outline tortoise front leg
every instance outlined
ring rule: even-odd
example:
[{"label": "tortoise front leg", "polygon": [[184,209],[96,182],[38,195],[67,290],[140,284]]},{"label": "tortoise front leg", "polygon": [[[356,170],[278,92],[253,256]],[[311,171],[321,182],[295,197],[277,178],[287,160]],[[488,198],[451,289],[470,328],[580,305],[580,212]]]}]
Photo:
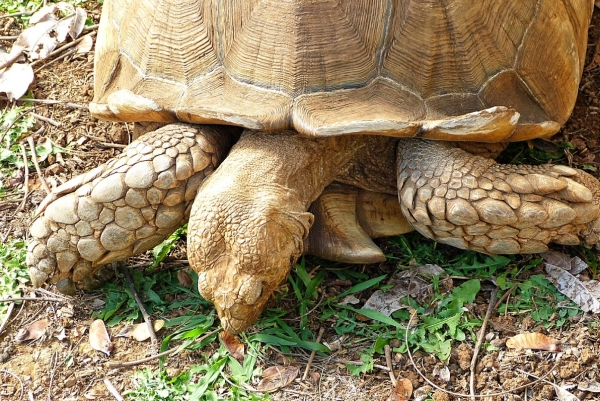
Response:
[{"label": "tortoise front leg", "polygon": [[72,282],[78,287],[88,289],[97,283],[95,275],[103,265],[141,253],[157,245],[187,221],[192,202],[202,181],[214,171],[227,153],[231,144],[238,133],[231,128],[212,126],[197,126],[185,124],[171,124],[143,135],[127,147],[123,153],[105,164],[62,185],[43,203],[30,229],[31,237],[28,248],[27,263],[33,285],[39,286],[49,279],[62,291],[73,291]]},{"label": "tortoise front leg", "polygon": [[401,140],[398,149],[398,184],[400,203],[409,222],[422,234],[437,241],[465,249],[471,249],[490,254],[542,253],[550,242],[567,245],[583,244],[590,246],[598,243],[600,226],[600,183],[590,175],[582,171],[559,165],[530,166],[526,165],[501,165],[492,160],[471,154],[445,143],[414,139]]}]

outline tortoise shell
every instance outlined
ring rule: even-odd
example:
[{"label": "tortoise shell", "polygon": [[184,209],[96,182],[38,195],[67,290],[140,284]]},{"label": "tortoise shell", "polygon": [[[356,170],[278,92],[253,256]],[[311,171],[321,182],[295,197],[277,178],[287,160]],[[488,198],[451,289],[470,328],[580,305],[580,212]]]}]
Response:
[{"label": "tortoise shell", "polygon": [[507,139],[512,141],[553,135],[572,112],[584,61],[589,21],[593,7],[593,0],[351,0],[129,0],[105,2],[97,44],[95,66],[95,97],[89,109],[98,118],[120,121],[186,122],[234,125],[269,131],[293,129],[307,135],[377,134],[401,137],[418,136],[426,138],[493,142]]}]

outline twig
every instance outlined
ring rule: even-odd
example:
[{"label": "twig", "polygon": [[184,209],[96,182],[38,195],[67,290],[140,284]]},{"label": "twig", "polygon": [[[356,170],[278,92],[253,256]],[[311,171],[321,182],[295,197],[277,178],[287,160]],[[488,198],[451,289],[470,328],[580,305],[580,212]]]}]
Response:
[{"label": "twig", "polygon": [[393,370],[391,356],[391,347],[387,343],[384,347],[386,362],[386,364],[389,370],[389,375],[392,383],[395,388],[397,383]]},{"label": "twig", "polygon": [[77,52],[77,50],[75,49],[70,49],[70,50],[53,59],[42,65],[38,68],[34,70],[34,74],[36,74],[43,69],[56,63]]},{"label": "twig", "polygon": [[14,302],[11,302],[8,306],[8,310],[6,314],[6,317],[0,326],[0,335],[3,331],[7,324],[10,319],[10,317],[14,308]]},{"label": "twig", "polygon": [[[302,379],[303,382],[307,379],[308,373],[314,359],[317,350],[313,350],[311,353],[306,366]],[[321,327],[318,334],[316,339],[316,343],[320,343],[325,330],[323,329],[325,328]]]},{"label": "twig", "polygon": [[0,303],[12,302],[19,301],[38,301],[57,302],[66,302],[69,300],[67,299],[56,298],[46,297],[42,298],[30,297],[15,297],[13,298],[2,298],[0,299]]},{"label": "twig", "polygon": [[536,380],[531,383],[526,384],[507,390],[500,392],[484,394],[478,394],[470,396],[465,394],[458,393],[447,390],[437,385],[426,376],[422,372],[417,366],[414,360],[408,344],[408,331],[413,318],[416,314],[415,310],[411,315],[405,331],[405,342],[407,346],[407,354],[415,371],[430,385],[434,388],[445,393],[459,397],[481,398],[488,397],[495,397],[504,395],[533,385],[551,374],[558,364],[558,359],[549,371],[539,378],[541,379]]},{"label": "twig", "polygon": [[[109,362],[107,365],[108,368],[114,368],[135,366],[141,364],[160,358],[183,351],[187,346],[192,344],[185,344],[185,343],[177,347],[149,357],[133,361],[123,362]],[[223,330],[219,328],[212,331],[195,340],[194,342],[202,342],[207,338]]]},{"label": "twig", "polygon": [[[88,107],[83,105],[61,100],[41,99],[26,98],[14,99],[15,102],[28,102],[44,104],[58,104],[66,106],[72,108],[83,109],[88,110]],[[7,96],[0,96],[0,100],[10,100]]]},{"label": "twig", "polygon": [[85,35],[84,35],[75,40],[64,45],[56,49],[50,53],[44,59],[40,59],[36,60],[30,64],[32,67],[40,64],[44,61],[49,59],[63,52],[63,51],[75,46],[81,42],[86,37],[91,36],[95,36],[96,32],[95,31]]},{"label": "twig", "polygon": [[124,149],[127,145],[104,142],[103,138],[98,137],[90,135],[86,133],[83,133],[84,136],[99,143],[101,145],[106,147]]},{"label": "twig", "polygon": [[24,16],[32,15],[35,12],[31,11],[24,11],[22,12],[0,15],[0,19],[9,18],[11,17]]},{"label": "twig", "polygon": [[23,199],[19,206],[18,205],[17,211],[24,210],[27,199],[29,191],[29,172],[28,161],[25,147],[22,142],[18,145],[20,147],[24,165],[24,194]]},{"label": "twig", "polygon": [[61,125],[60,123],[50,118],[43,116],[40,115],[36,113],[31,112],[30,114],[34,117],[39,120],[47,123],[52,125],[56,127],[60,127]]},{"label": "twig", "polygon": [[485,332],[490,318],[492,314],[495,309],[498,287],[494,287],[491,293],[486,314],[483,321],[480,329],[477,335],[477,341],[475,345],[473,357],[472,356],[470,367],[470,393],[472,397],[475,395],[475,389],[474,384],[475,372],[479,351],[483,342],[485,336]]},{"label": "twig", "polygon": [[[31,149],[32,155],[32,160],[41,183],[48,195],[52,192],[44,178],[37,160],[37,156],[35,148],[35,144],[32,136],[27,137],[27,141]],[[45,130],[44,126],[34,133],[34,135],[42,135]]]},{"label": "twig", "polygon": [[[360,361],[351,361],[339,359],[333,359],[333,361],[345,364],[347,364],[355,366],[361,366],[365,364],[364,362]],[[373,364],[373,368],[376,368],[385,371],[389,371],[389,367],[377,364]]]},{"label": "twig", "polygon": [[[130,273],[128,269],[125,267],[124,263],[120,262],[121,263],[117,263],[119,271],[123,274],[134,296],[135,300],[139,307],[147,326],[151,340],[151,344],[156,348],[158,344],[158,339],[156,333],[154,329],[152,320],[146,309],[138,292],[136,288]],[[157,351],[155,348],[155,352]]]},{"label": "twig", "polygon": [[82,32],[87,32],[95,30],[97,30],[99,26],[99,24],[94,24],[96,25],[91,25],[83,28]]},{"label": "twig", "polygon": [[496,310],[500,307],[500,306],[510,295],[517,287],[519,283],[515,283],[512,287],[507,290],[503,295],[496,303],[493,309]]},{"label": "twig", "polygon": [[0,370],[0,373],[3,373],[9,375],[13,377],[19,382],[20,386],[20,393],[19,400],[21,400],[23,396],[24,390],[24,386],[20,378],[11,372],[6,370]]},{"label": "twig", "polygon": [[14,40],[18,38],[18,36],[0,36],[0,40]]},{"label": "twig", "polygon": [[30,401],[35,401],[33,394],[30,390],[28,393],[28,397]]},{"label": "twig", "polygon": [[56,370],[58,355],[56,352],[53,352],[51,356],[50,365],[52,368],[50,375],[49,385],[48,386],[47,399],[48,401],[52,401],[51,396],[51,395],[53,380]]},{"label": "twig", "polygon": [[105,378],[103,381],[107,389],[113,396],[117,401],[124,401],[124,399],[110,381],[109,379]]}]

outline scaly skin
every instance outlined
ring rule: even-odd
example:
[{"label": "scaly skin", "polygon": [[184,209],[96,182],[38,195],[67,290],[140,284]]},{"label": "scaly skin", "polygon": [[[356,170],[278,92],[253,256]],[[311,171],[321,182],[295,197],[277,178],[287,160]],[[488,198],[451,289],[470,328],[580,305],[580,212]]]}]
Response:
[{"label": "scaly skin", "polygon": [[398,180],[399,196],[403,211],[410,223],[424,235],[437,241],[461,248],[492,254],[538,253],[548,249],[547,244],[551,243],[592,246],[598,243],[600,230],[600,183],[587,173],[564,166],[548,165],[538,166],[498,164],[493,160],[474,155],[442,142],[409,139],[401,141],[398,150]]},{"label": "scaly skin", "polygon": [[245,131],[228,156],[213,175],[202,185],[195,200],[188,225],[188,256],[191,265],[198,273],[200,294],[215,304],[224,330],[235,333],[245,330],[259,315],[271,294],[288,274],[292,265],[303,252],[303,243],[313,222],[313,215],[307,212],[309,206],[346,166],[356,152],[367,144],[363,137],[351,136],[324,138],[306,138],[294,133],[280,133],[274,134]]},{"label": "scaly skin", "polygon": [[202,181],[215,170],[224,157],[237,134],[236,130],[221,126],[194,126],[187,124],[171,124],[142,136],[127,147],[122,154],[103,165],[64,184],[55,191],[63,196],[55,199],[56,194],[41,207],[32,226],[27,260],[33,285],[39,286],[49,279],[63,292],[74,292],[73,281],[77,287],[88,289],[103,279],[100,267],[111,262],[122,260],[151,248],[161,242],[187,221],[191,204]]}]

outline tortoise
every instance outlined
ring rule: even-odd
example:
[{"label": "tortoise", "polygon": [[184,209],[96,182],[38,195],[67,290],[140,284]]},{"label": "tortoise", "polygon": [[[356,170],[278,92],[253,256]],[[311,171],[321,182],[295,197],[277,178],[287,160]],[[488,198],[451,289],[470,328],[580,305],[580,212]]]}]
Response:
[{"label": "tortoise", "polygon": [[188,220],[188,257],[202,295],[215,305],[224,329],[235,334],[250,326],[299,256],[306,252],[345,262],[365,263],[383,260],[383,254],[370,238],[416,230],[435,241],[490,254],[535,253],[546,250],[549,243],[593,246],[599,242],[600,182],[583,171],[560,165],[531,166],[498,164],[492,158],[506,142],[552,137],[566,121],[574,106],[582,71],[593,0],[572,1],[362,0],[343,2],[330,0],[246,1],[187,0],[108,0],[104,3],[96,48],[94,98],[89,108],[93,116],[104,120],[134,122],[144,133],[118,157],[62,185],[40,208],[33,224],[27,261],[34,286],[50,281],[65,291],[94,285],[101,277],[102,266],[151,248]]}]

